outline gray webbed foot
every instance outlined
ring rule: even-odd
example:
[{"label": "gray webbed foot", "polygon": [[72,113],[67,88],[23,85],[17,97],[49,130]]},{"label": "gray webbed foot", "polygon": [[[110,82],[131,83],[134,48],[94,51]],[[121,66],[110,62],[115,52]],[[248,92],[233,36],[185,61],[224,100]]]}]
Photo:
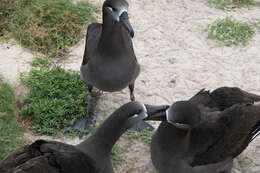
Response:
[{"label": "gray webbed foot", "polygon": [[131,101],[135,101],[134,90],[134,84],[130,84],[132,85],[129,85],[130,95],[130,99]]},{"label": "gray webbed foot", "polygon": [[84,119],[75,124],[75,125],[71,128],[75,131],[79,132],[79,136],[80,140],[82,138],[84,134],[87,134],[92,131],[95,126],[95,123],[90,116],[86,116]]},{"label": "gray webbed foot", "polygon": [[87,134],[92,131],[95,126],[95,122],[92,117],[93,117],[93,115],[95,108],[97,104],[96,102],[98,99],[102,94],[101,90],[94,95],[92,93],[92,89],[93,87],[89,85],[88,88],[88,103],[86,113],[86,115],[84,119],[76,123],[72,128],[74,131],[79,132],[79,138],[82,138],[84,134]]}]

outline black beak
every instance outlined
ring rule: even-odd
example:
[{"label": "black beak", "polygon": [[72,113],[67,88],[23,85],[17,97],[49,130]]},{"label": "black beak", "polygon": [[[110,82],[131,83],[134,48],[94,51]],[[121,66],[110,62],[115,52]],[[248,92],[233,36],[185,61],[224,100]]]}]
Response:
[{"label": "black beak", "polygon": [[169,107],[169,105],[156,106],[148,105],[146,104],[145,106],[147,110],[148,117],[147,117],[143,120],[147,120],[162,121],[166,121],[166,111]]},{"label": "black beak", "polygon": [[124,27],[130,34],[133,39],[134,35],[134,31],[129,21],[128,13],[126,11],[122,13],[119,18],[120,22],[122,22],[122,23]]}]

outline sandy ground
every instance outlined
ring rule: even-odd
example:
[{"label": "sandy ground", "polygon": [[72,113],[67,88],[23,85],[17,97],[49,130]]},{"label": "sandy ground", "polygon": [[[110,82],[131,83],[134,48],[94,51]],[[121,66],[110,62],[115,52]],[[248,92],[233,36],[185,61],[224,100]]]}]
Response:
[{"label": "sandy ground", "polygon": [[[260,35],[258,32],[246,47],[218,47],[214,41],[207,39],[206,35],[203,30],[211,22],[220,17],[230,16],[247,21],[251,21],[260,20],[260,12],[259,7],[251,9],[237,9],[236,11],[226,12],[209,7],[205,4],[205,0],[149,0],[140,0],[136,1],[132,0],[128,0],[130,7],[129,11],[130,15],[130,19],[136,34],[133,40],[136,55],[141,66],[142,71],[136,82],[136,87],[135,91],[136,99],[142,102],[152,104],[170,104],[175,101],[180,100],[187,99],[198,91],[203,88],[212,89],[222,86],[235,86],[240,87],[250,92],[260,94]],[[0,73],[4,75],[16,89],[16,95],[18,99],[24,92],[24,88],[19,85],[19,72],[28,71],[30,67],[29,62],[33,59],[33,54],[17,45],[6,44],[0,43],[0,50],[1,59],[0,68]],[[136,141],[125,154],[126,158],[126,162],[118,168],[117,173],[154,173],[149,154],[149,147],[144,145],[140,142]],[[235,160],[233,173],[260,173],[260,138],[258,138]],[[121,92],[111,93],[104,93],[98,104],[98,113],[100,119],[106,116],[121,105],[129,101],[129,91],[126,89]],[[77,45],[72,48],[69,56],[57,62],[66,68],[79,70],[84,49],[84,40],[81,40]],[[79,139],[70,140],[62,138],[56,139],[72,144],[77,144]],[[30,133],[26,133],[25,138],[32,140],[39,138],[39,136],[35,136]],[[100,0],[96,1],[92,1],[101,7],[102,1]]]}]

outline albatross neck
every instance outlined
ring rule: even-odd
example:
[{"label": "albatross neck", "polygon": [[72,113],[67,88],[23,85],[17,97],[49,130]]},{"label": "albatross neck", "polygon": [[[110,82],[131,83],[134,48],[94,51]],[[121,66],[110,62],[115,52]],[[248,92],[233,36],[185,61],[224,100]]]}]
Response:
[{"label": "albatross neck", "polygon": [[161,145],[165,148],[171,148],[171,150],[175,152],[175,154],[179,153],[179,152],[183,153],[183,151],[187,151],[189,146],[190,140],[191,131],[190,130],[186,131],[178,128],[169,123],[165,122],[163,122],[159,127],[156,133],[156,136],[160,142]]},{"label": "albatross neck", "polygon": [[103,20],[102,28],[102,32],[99,40],[98,47],[98,48],[100,51],[110,55],[114,55],[115,53],[120,54],[120,53],[124,53],[127,48],[126,46],[125,48],[126,43],[125,32],[127,32],[122,29],[125,29],[121,26],[120,22],[115,21],[110,18],[105,19],[107,20]]},{"label": "albatross neck", "polygon": [[105,154],[103,155],[110,154],[110,153],[113,147],[116,142],[120,137],[127,129],[124,125],[125,120],[123,116],[119,114],[121,113],[120,112],[116,112],[110,116],[97,130],[94,134],[84,141],[77,146],[83,151],[88,152],[92,150],[98,149],[100,154]]}]

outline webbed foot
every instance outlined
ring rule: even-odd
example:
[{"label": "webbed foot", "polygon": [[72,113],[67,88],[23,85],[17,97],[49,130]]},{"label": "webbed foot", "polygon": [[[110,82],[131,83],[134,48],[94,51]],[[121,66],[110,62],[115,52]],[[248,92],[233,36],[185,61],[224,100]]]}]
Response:
[{"label": "webbed foot", "polygon": [[71,128],[75,131],[79,132],[79,137],[80,139],[86,134],[90,133],[93,129],[95,127],[95,123],[90,116],[86,116],[84,119],[75,124],[75,125]]}]

